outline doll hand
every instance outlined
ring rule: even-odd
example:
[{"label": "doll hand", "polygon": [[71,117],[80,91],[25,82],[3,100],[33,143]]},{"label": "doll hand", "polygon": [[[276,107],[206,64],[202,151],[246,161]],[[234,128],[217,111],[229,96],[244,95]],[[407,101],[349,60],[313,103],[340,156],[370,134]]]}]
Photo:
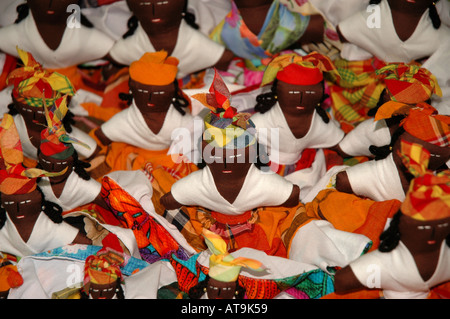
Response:
[{"label": "doll hand", "polygon": [[183,206],[183,205],[177,202],[174,198],[170,192],[168,193],[167,193],[160,198],[160,203],[168,210],[178,209],[179,208]]}]

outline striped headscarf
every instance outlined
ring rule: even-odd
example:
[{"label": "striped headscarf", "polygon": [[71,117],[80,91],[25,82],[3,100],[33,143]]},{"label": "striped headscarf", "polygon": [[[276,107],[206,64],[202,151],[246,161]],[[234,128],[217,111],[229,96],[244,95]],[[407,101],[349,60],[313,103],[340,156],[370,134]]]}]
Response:
[{"label": "striped headscarf", "polygon": [[230,254],[228,252],[226,243],[219,235],[204,228],[203,229],[203,235],[205,239],[205,242],[212,254],[210,257],[209,270],[209,276],[214,279],[224,282],[231,282],[236,281],[239,275],[241,268],[244,267],[250,268],[256,271],[263,271],[265,268],[261,262],[250,258],[240,257],[235,258]]},{"label": "striped headscarf", "polygon": [[231,94],[219,73],[215,70],[214,80],[211,85],[208,93],[199,93],[191,96],[199,101],[205,106],[210,109],[210,113],[206,115],[204,120],[206,128],[203,136],[206,141],[216,147],[225,148],[242,148],[256,143],[256,131],[254,123],[250,119],[251,113],[239,113],[236,108],[231,105]]},{"label": "striped headscarf", "polygon": [[13,85],[12,95],[18,102],[26,104],[33,107],[43,107],[43,97],[45,97],[45,101],[47,105],[53,105],[54,102],[63,95],[73,96],[75,94],[75,90],[70,81],[67,77],[61,74],[44,69],[41,64],[36,61],[30,53],[17,48],[18,53],[23,65],[23,66],[12,71],[8,76],[7,81],[7,85]]},{"label": "striped headscarf", "polygon": [[404,164],[415,177],[411,182],[405,199],[401,206],[402,213],[415,219],[420,220],[436,220],[450,217],[450,171],[446,170],[434,174],[432,171],[428,170],[428,166],[430,155],[429,151],[422,147],[422,145],[408,142],[402,140],[400,154]]},{"label": "striped headscarf", "polygon": [[3,169],[0,170],[0,192],[6,194],[24,194],[32,192],[37,187],[36,180],[37,178],[43,176],[57,176],[62,174],[66,171],[52,173],[36,168],[26,168],[23,164],[23,159],[24,161],[22,146],[17,129],[15,125],[13,117],[9,114],[5,114],[0,124],[0,147],[3,164]]}]

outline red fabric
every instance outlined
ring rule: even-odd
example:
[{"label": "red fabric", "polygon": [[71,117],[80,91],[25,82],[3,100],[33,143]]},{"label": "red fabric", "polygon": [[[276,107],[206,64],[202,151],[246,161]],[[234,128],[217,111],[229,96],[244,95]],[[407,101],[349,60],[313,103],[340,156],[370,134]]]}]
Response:
[{"label": "red fabric", "polygon": [[289,65],[282,70],[277,73],[277,79],[286,83],[297,85],[313,85],[318,83],[323,80],[323,76],[322,72],[319,68],[313,67],[315,68],[305,67],[294,63]]}]

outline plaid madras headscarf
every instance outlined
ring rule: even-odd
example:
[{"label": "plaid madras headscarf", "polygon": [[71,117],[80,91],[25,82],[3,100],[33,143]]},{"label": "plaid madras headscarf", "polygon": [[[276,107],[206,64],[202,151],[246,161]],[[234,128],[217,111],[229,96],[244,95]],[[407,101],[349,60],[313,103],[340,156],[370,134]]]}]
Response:
[{"label": "plaid madras headscarf", "polygon": [[17,101],[33,107],[43,107],[44,105],[43,96],[47,105],[53,105],[54,102],[63,95],[68,95],[72,96],[75,94],[75,90],[70,81],[67,77],[61,74],[44,69],[41,64],[36,61],[30,53],[17,48],[18,53],[21,60],[24,65],[20,68],[14,69],[8,76],[7,81],[7,85],[13,85],[13,96]]},{"label": "plaid madras headscarf", "polygon": [[405,199],[401,206],[402,213],[415,219],[420,220],[436,220],[450,217],[450,170],[445,170],[435,174],[427,168],[431,153],[418,144],[407,142],[402,140],[400,154],[405,165],[415,177],[411,182],[410,186]]},{"label": "plaid madras headscarf", "polygon": [[24,194],[32,192],[37,186],[36,181],[37,177],[44,176],[57,176],[63,174],[65,171],[55,173],[51,173],[37,168],[27,168],[23,166],[23,152],[22,147],[17,129],[15,125],[13,117],[9,114],[5,114],[0,124],[0,142],[1,156],[4,164],[3,169],[0,170],[0,192],[6,194]]},{"label": "plaid madras headscarf", "polygon": [[379,78],[384,80],[387,89],[392,101],[401,104],[414,104],[427,101],[434,94],[442,97],[442,93],[435,76],[430,71],[415,64],[394,63],[396,64],[389,64],[376,71]]}]

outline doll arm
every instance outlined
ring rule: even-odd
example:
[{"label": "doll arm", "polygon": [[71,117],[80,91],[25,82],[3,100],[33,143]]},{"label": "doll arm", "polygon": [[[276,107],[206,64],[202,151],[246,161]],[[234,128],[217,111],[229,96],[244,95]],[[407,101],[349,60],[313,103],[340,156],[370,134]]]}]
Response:
[{"label": "doll arm", "polygon": [[214,66],[216,68],[220,70],[225,71],[228,69],[230,63],[235,56],[233,52],[227,49],[225,49],[222,55],[218,61]]},{"label": "doll arm", "polygon": [[324,38],[324,23],[325,21],[321,14],[315,14],[310,16],[310,20],[308,26],[305,31],[303,35],[300,38],[297,43],[300,45],[303,45],[313,43],[319,43],[323,42]]},{"label": "doll arm", "polygon": [[340,171],[336,176],[336,189],[341,192],[350,193],[350,194],[354,193],[352,189],[348,175],[346,171]]},{"label": "doll arm", "polygon": [[75,244],[81,244],[92,245],[92,240],[90,239],[84,234],[80,232],[78,232],[77,236],[75,238],[72,243]]},{"label": "doll arm", "polygon": [[336,294],[342,294],[353,291],[358,290],[365,288],[365,287],[358,279],[355,275],[351,267],[347,266],[338,270],[334,277],[334,286]]},{"label": "doll arm", "polygon": [[286,207],[294,207],[298,205],[299,204],[300,188],[299,186],[294,184],[293,187],[291,195],[289,197],[281,206]]},{"label": "doll arm", "polygon": [[95,135],[101,143],[105,146],[107,146],[111,144],[112,142],[104,133],[101,127],[99,127],[94,133]]},{"label": "doll arm", "polygon": [[160,198],[160,203],[168,210],[177,209],[183,206],[183,205],[178,202],[173,196],[171,192],[168,192]]}]

